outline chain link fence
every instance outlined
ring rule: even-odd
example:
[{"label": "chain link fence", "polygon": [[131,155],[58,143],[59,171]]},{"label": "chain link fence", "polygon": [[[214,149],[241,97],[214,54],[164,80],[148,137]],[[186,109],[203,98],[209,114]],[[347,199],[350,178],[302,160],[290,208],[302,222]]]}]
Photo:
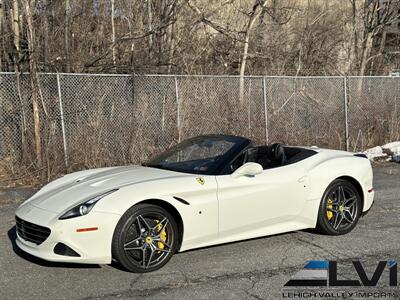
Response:
[{"label": "chain link fence", "polygon": [[349,93],[348,98],[349,106],[348,104],[349,117],[348,121],[349,125],[349,142],[351,151],[363,150],[371,146],[382,145],[388,142],[400,140],[400,77],[353,77],[348,79],[348,85]]},{"label": "chain link fence", "polygon": [[[249,137],[257,144],[280,142],[291,145],[310,145],[355,151],[360,151],[369,147],[400,139],[400,77],[247,77],[243,78],[232,76],[147,76],[76,74],[39,74],[40,85],[41,129],[43,149],[49,168],[55,168],[65,164],[71,168],[92,167],[138,163],[184,139],[201,134],[216,133],[234,134]],[[33,126],[29,74],[0,73],[0,160],[15,165],[33,158]]]}]

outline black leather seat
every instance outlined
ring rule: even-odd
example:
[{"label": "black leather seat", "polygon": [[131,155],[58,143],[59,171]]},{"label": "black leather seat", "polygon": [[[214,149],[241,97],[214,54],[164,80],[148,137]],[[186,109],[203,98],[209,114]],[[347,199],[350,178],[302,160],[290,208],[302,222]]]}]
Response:
[{"label": "black leather seat", "polygon": [[246,162],[258,162],[258,148],[250,148],[247,152]]},{"label": "black leather seat", "polygon": [[265,169],[271,168],[271,160],[268,158],[269,148],[268,146],[262,146],[257,148],[257,163],[258,163]]},{"label": "black leather seat", "polygon": [[277,167],[282,166],[286,163],[286,159],[285,150],[283,145],[278,143],[276,143],[268,147],[268,151],[267,156],[268,158],[271,162],[272,167]]},{"label": "black leather seat", "polygon": [[262,169],[267,169],[281,166],[286,163],[286,158],[284,146],[277,143],[270,146],[263,146],[251,148],[247,151],[245,162],[255,162],[260,164],[264,168]]}]

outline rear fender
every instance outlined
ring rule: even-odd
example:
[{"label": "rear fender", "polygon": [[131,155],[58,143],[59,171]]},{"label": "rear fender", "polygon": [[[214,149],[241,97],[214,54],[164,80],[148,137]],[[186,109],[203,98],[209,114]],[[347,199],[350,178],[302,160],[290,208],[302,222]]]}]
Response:
[{"label": "rear fender", "polygon": [[329,159],[319,163],[311,168],[309,172],[310,187],[309,200],[314,202],[312,213],[316,223],[319,208],[322,197],[328,186],[336,179],[342,177],[350,177],[359,183],[362,194],[360,195],[364,201],[363,212],[369,209],[372,204],[373,196],[369,191],[372,187],[372,180],[373,178],[371,165],[368,159],[355,156],[344,156]]}]

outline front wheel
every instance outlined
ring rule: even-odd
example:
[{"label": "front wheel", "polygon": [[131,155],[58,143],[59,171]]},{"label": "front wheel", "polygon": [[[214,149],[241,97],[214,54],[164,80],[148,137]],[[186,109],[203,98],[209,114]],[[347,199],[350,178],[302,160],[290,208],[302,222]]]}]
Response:
[{"label": "front wheel", "polygon": [[356,188],[348,181],[338,179],[334,181],[329,185],[324,194],[319,209],[317,227],[323,233],[330,235],[340,235],[348,233],[353,230],[357,223],[361,214],[361,198]]},{"label": "front wheel", "polygon": [[177,247],[178,237],[178,232],[176,223],[172,216],[164,209],[158,206],[149,204],[139,204],[129,209],[121,218],[115,230],[113,238],[112,249],[113,256],[123,267],[132,272],[142,273],[154,271],[165,265],[170,259],[174,253]]}]

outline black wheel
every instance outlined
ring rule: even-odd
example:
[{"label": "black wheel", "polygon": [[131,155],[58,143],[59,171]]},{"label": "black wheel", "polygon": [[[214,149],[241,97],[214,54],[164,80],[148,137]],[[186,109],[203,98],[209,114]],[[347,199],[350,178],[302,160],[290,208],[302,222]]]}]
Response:
[{"label": "black wheel", "polygon": [[139,204],[131,208],[123,215],[118,223],[113,236],[112,249],[113,256],[123,267],[132,272],[142,273],[154,271],[165,265],[170,259],[174,253],[177,247],[178,237],[178,231],[176,223],[172,216],[164,209],[158,206],[149,204]]},{"label": "black wheel", "polygon": [[324,194],[319,209],[317,227],[323,233],[331,235],[340,235],[345,234],[354,229],[359,219],[361,212],[361,198],[356,188],[350,182],[343,180],[335,180],[329,185]]}]

